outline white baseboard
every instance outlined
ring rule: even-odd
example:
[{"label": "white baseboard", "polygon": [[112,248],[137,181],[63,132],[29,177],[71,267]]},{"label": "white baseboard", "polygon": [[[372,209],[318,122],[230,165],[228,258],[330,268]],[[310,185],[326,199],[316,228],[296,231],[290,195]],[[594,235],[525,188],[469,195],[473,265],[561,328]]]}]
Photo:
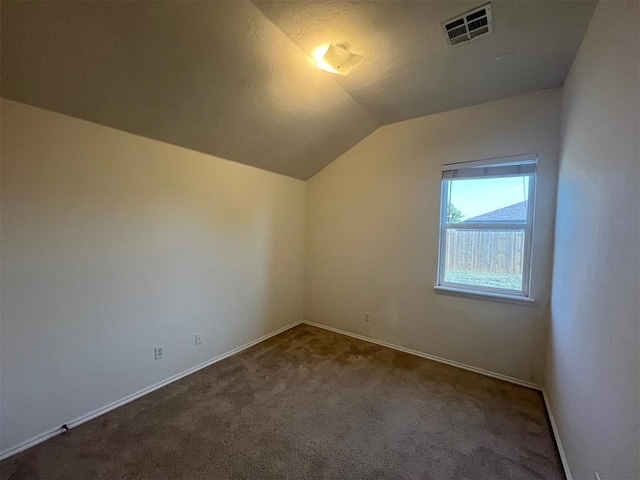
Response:
[{"label": "white baseboard", "polygon": [[309,321],[303,319],[302,323],[306,324],[365,341],[383,346],[445,364],[509,382],[511,383],[541,391],[544,399],[545,405],[551,425],[556,444],[565,474],[567,480],[572,480],[572,476],[569,467],[562,445],[558,430],[546,392],[542,386],[512,377],[457,362],[400,346],[343,330]]},{"label": "white baseboard", "polygon": [[[288,325],[257,339],[211,359],[132,394],[79,417],[66,423],[70,429],[117,408],[206,367],[242,351],[296,326],[302,323],[383,346],[445,364],[541,391],[542,393],[554,436],[567,480],[572,480],[572,477],[549,401],[545,391],[541,386],[512,377],[453,361],[361,335],[309,321],[303,320]],[[15,446],[0,452],[0,461],[45,441],[63,432],[62,428],[56,428],[37,435]]]},{"label": "white baseboard", "polygon": [[[152,385],[81,416],[69,421],[65,423],[69,429],[73,428],[141,397],[224,359],[240,352],[298,325],[303,322],[299,321],[283,327],[259,338],[204,362]],[[0,461],[9,457],[45,441],[66,431],[59,427],[44,432],[33,437],[15,446],[0,452]]]},{"label": "white baseboard", "polygon": [[428,354],[415,350],[407,348],[387,342],[335,328],[309,321],[303,319],[302,323],[334,332],[393,349],[452,366],[502,380],[536,390],[542,391],[542,386],[516,378],[483,369],[440,357]]},{"label": "white baseboard", "polygon": [[544,388],[542,391],[545,404],[550,422],[562,464],[565,474],[567,480],[572,480],[572,476],[566,456],[564,451],[559,433],[551,407],[548,397]]}]

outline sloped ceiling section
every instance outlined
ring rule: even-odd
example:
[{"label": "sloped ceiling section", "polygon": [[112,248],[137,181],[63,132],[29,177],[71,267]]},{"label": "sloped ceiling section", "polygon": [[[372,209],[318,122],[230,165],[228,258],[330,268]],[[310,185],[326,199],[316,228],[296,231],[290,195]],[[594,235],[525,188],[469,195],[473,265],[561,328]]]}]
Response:
[{"label": "sloped ceiling section", "polygon": [[251,3],[243,1],[223,2],[136,1],[128,2],[2,2],[2,96],[11,99],[145,136],[302,179],[308,178],[379,126],[327,73],[317,69],[310,59]]},{"label": "sloped ceiling section", "polygon": [[466,44],[453,47],[447,47],[439,24],[489,1],[345,1],[327,0],[316,2],[255,0],[256,5],[305,52],[311,54],[318,45],[330,43],[346,45],[352,52],[365,54],[363,61],[346,77],[336,76],[335,80],[381,125],[534,91],[563,85],[565,79],[595,7],[595,1],[559,0],[555,1],[491,0],[494,32]]},{"label": "sloped ceiling section", "polygon": [[[563,84],[596,2],[581,0],[538,1],[492,0],[494,32],[463,46],[447,47],[439,23],[485,2],[446,1],[244,1],[3,1],[1,5],[1,96],[301,179],[308,178],[381,125]],[[366,57],[346,78],[317,69],[310,57],[318,45],[342,44]]]}]

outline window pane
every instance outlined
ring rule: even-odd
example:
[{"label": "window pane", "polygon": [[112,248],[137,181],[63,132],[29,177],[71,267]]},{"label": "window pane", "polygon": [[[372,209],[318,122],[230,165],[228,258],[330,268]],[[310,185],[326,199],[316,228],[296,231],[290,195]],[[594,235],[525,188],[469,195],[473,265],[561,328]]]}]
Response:
[{"label": "window pane", "polygon": [[446,233],[446,240],[444,266],[444,282],[475,286],[513,290],[519,292],[523,291],[523,272],[525,241],[525,229],[507,230],[448,229]]},{"label": "window pane", "polygon": [[529,176],[508,177],[477,179],[456,179],[447,181],[448,195],[447,222],[452,223],[526,223],[527,219],[527,203],[529,188]]}]

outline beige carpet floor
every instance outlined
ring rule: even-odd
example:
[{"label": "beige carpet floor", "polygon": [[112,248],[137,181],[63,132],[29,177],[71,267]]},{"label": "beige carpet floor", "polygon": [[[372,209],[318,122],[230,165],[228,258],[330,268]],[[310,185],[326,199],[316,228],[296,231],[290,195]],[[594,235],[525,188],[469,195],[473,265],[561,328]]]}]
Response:
[{"label": "beige carpet floor", "polygon": [[0,463],[1,480],[34,479],[403,479],[540,479],[551,480],[564,478],[541,394],[539,392],[302,324],[234,356],[224,360]]}]

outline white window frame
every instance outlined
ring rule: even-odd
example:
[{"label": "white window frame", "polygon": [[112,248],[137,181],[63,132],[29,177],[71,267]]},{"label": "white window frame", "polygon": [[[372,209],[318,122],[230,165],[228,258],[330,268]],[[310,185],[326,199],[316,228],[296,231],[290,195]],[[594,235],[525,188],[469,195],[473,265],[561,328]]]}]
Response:
[{"label": "white window frame", "polygon": [[[527,154],[515,156],[442,165],[440,224],[439,251],[437,278],[435,289],[447,293],[488,296],[500,299],[530,302],[534,301],[531,295],[532,278],[532,252],[535,211],[535,201],[538,154]],[[446,234],[449,229],[470,230],[524,230],[525,236],[523,262],[523,287],[521,291],[485,286],[448,282],[444,282],[446,251]],[[525,174],[530,175],[526,223],[491,223],[475,224],[447,223],[449,192],[449,183],[456,178],[445,178],[447,172],[458,170],[478,168],[478,176],[469,178],[496,178],[501,175],[486,174],[481,171],[488,167],[509,167],[522,165],[533,165],[534,172]],[[523,176],[522,172],[501,176]]]}]

